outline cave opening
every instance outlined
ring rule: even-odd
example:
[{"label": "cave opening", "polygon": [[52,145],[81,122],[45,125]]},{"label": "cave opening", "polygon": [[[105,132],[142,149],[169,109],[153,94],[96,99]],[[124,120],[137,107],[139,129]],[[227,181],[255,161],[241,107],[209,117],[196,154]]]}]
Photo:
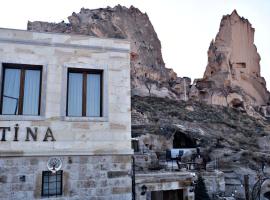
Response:
[{"label": "cave opening", "polygon": [[269,191],[265,193],[264,192],[264,196],[265,198],[270,200],[270,191]]},{"label": "cave opening", "polygon": [[182,148],[196,148],[196,140],[189,137],[185,134],[181,132],[177,132],[174,134],[173,143],[173,148],[177,148],[175,149]]}]

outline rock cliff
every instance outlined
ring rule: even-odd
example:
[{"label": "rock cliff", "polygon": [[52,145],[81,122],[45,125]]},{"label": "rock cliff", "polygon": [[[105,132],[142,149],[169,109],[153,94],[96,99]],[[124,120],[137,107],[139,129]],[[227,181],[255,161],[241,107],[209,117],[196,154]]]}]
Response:
[{"label": "rock cliff", "polygon": [[191,79],[186,77],[181,78],[171,69],[166,68],[162,57],[161,48],[161,44],[148,16],[136,8],[132,6],[128,8],[118,5],[113,8],[108,7],[104,8],[91,10],[82,8],[79,13],[73,13],[68,17],[69,23],[52,23],[36,21],[37,22],[28,22],[28,30],[44,32],[50,32],[82,34],[100,37],[106,37],[123,38],[128,39],[131,43],[131,77],[132,95],[147,96],[168,97],[173,99],[184,100],[192,99],[204,102],[210,104],[236,107],[247,111],[252,115],[256,115],[255,107],[266,116],[270,114],[268,106],[270,95],[266,88],[266,84],[264,79],[260,73],[260,57],[254,44],[254,29],[247,19],[240,17],[235,10],[229,15],[223,16],[217,36],[211,43],[208,52],[208,64],[202,79],[196,79],[191,86]]},{"label": "rock cliff", "polygon": [[248,20],[239,16],[235,10],[229,15],[223,16],[220,24],[220,28],[215,40],[211,42],[208,52],[208,64],[202,79],[197,80],[190,95],[192,98],[199,99],[209,104],[214,104],[226,106],[240,107],[247,108],[247,106],[260,106],[268,104],[270,95],[266,88],[266,84],[264,79],[260,73],[260,57],[254,44],[254,29]]},{"label": "rock cliff", "polygon": [[124,38],[129,40],[131,44],[131,78],[132,94],[144,96],[153,95],[151,96],[167,97],[177,99],[186,99],[191,81],[189,78],[181,78],[171,69],[166,68],[161,53],[161,44],[155,31],[147,15],[143,13],[138,9],[132,6],[128,8],[119,5],[112,8],[109,7],[105,8],[91,10],[82,8],[79,13],[72,13],[72,15],[68,17],[69,23],[52,23],[36,21],[37,22],[28,22],[28,30],[43,32],[74,33],[100,37]]}]

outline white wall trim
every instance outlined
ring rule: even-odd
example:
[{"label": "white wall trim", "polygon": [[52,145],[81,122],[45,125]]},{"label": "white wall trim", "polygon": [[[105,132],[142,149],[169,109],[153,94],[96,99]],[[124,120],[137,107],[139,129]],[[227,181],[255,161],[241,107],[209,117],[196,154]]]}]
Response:
[{"label": "white wall trim", "polygon": [[109,47],[93,45],[87,44],[89,45],[70,44],[61,43],[49,42],[45,42],[34,40],[16,39],[0,38],[0,43],[16,44],[27,45],[37,46],[56,47],[64,48],[81,49],[91,50],[102,51],[107,51],[116,52],[127,53],[129,52],[129,48]]},{"label": "white wall trim", "polygon": [[90,152],[85,150],[74,150],[70,151],[66,150],[60,151],[62,150],[46,151],[34,151],[36,152],[30,151],[18,151],[0,151],[0,158],[3,157],[11,157],[30,156],[70,156],[74,155],[79,156],[79,155],[96,156],[100,156],[104,155],[105,156],[124,155],[133,155],[133,150],[129,149],[125,149],[127,150],[120,150],[117,152],[111,153],[107,152],[101,153]]}]

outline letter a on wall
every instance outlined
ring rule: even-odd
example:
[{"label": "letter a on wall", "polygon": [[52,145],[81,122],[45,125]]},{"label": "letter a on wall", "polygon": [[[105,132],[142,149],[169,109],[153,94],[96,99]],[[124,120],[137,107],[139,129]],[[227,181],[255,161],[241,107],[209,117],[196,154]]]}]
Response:
[{"label": "letter a on wall", "polygon": [[48,141],[48,138],[51,138],[51,141],[56,141],[50,128],[48,128],[44,137],[44,140],[42,141]]}]

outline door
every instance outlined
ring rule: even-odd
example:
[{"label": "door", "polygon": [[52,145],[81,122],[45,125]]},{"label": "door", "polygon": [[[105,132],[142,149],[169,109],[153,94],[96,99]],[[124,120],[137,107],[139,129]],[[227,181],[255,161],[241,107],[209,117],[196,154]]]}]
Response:
[{"label": "door", "polygon": [[183,197],[183,190],[179,189],[180,190],[173,190],[159,191],[155,191],[151,192],[151,200],[184,200]]}]

